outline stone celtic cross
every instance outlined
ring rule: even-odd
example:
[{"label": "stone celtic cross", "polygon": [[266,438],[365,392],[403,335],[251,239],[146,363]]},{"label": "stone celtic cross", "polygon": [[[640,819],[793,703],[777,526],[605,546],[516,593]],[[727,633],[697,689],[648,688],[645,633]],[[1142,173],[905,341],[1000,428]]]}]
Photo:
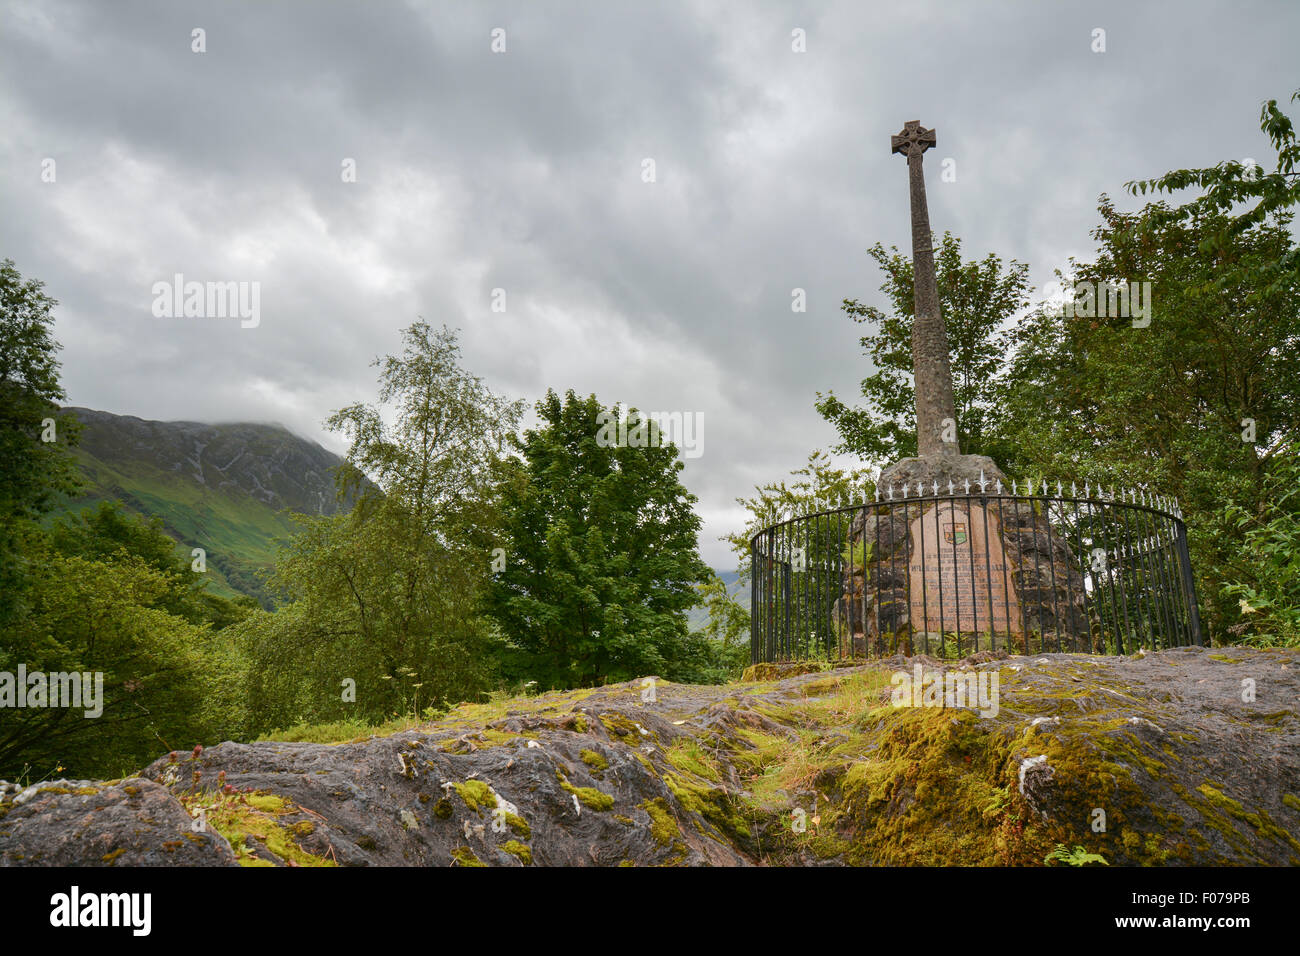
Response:
[{"label": "stone celtic cross", "polygon": [[[900,133],[891,137],[892,152],[906,155],[909,169],[914,279],[913,367],[919,456],[925,457],[943,453],[960,454],[955,432],[955,405],[946,328],[940,311],[921,155],[937,143],[935,130],[922,128],[919,121],[908,121]],[[952,422],[952,428],[946,427],[945,419]]]}]

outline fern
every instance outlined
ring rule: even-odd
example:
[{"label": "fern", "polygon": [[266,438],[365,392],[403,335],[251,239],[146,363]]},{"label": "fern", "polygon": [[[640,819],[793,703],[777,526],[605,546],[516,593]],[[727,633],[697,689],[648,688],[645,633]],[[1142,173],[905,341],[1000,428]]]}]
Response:
[{"label": "fern", "polygon": [[1076,846],[1071,850],[1067,850],[1064,844],[1057,844],[1054,850],[1044,858],[1044,865],[1052,865],[1053,861],[1059,861],[1071,866],[1083,866],[1093,863],[1099,863],[1103,865],[1110,865],[1101,854],[1089,853],[1081,846]]}]

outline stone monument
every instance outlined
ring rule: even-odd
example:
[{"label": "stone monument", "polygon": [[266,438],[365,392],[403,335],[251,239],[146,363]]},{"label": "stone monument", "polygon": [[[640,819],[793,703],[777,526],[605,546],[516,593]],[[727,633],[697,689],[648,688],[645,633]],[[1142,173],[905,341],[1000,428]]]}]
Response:
[{"label": "stone monument", "polygon": [[891,140],[892,152],[906,156],[909,173],[914,281],[914,323],[912,344],[918,455],[883,468],[878,481],[878,505],[863,509],[851,524],[845,587],[839,610],[855,655],[921,651],[919,635],[934,653],[942,642],[961,650],[1087,650],[1082,566],[1062,535],[1053,532],[1049,514],[1030,503],[1003,498],[1013,492],[1007,479],[990,457],[960,453],[947,333],[940,309],[922,163],[923,152],[937,144],[936,132],[910,120]]}]

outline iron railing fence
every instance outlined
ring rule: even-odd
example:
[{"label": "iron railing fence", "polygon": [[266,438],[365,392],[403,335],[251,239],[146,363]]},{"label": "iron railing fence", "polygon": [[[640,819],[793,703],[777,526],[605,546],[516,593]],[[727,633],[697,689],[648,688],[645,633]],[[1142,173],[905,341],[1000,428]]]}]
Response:
[{"label": "iron railing fence", "polygon": [[1067,651],[1126,654],[1134,650],[1203,643],[1184,523],[1176,501],[1140,492],[1105,493],[1087,486],[1051,495],[1026,483],[1024,495],[999,485],[987,492],[938,488],[889,489],[885,498],[780,520],[751,538],[751,657],[753,662],[820,658],[832,660],[886,655],[902,651],[957,659],[984,650],[1032,653]]}]

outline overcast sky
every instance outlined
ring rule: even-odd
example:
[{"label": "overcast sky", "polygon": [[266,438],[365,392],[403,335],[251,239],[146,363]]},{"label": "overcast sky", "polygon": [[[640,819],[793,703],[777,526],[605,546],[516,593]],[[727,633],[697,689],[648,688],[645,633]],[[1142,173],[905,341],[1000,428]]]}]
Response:
[{"label": "overcast sky", "polygon": [[[683,480],[700,499],[702,554],[715,567],[735,566],[718,537],[744,520],[733,499],[787,473],[836,437],[812,406],[819,389],[850,398],[868,369],[840,300],[851,296],[879,303],[880,274],[864,253],[876,241],[910,248],[906,163],[889,152],[889,137],[912,118],[937,129],[938,147],[925,155],[932,225],[960,236],[967,259],[993,253],[1027,262],[1039,289],[1072,256],[1090,256],[1098,195],[1106,191],[1130,209],[1123,182],[1232,158],[1274,159],[1257,121],[1260,103],[1300,88],[1300,3],[1268,3],[671,3],[657,2],[77,3],[3,1],[0,13],[0,253],[54,296],[68,402],[156,420],[276,421],[341,453],[347,448],[320,425],[333,408],[376,397],[372,357],[399,349],[398,330],[420,317],[461,329],[465,365],[497,391],[535,403],[550,386],[649,409],[703,414],[703,454],[688,461]],[[153,285],[179,272],[189,281],[260,282],[260,321],[155,317]],[[791,312],[792,289],[806,289],[807,312]],[[946,158],[954,159],[955,183],[939,178]],[[505,313],[491,310],[496,288],[505,289]],[[344,182],[344,160],[355,161],[355,182]]]}]

